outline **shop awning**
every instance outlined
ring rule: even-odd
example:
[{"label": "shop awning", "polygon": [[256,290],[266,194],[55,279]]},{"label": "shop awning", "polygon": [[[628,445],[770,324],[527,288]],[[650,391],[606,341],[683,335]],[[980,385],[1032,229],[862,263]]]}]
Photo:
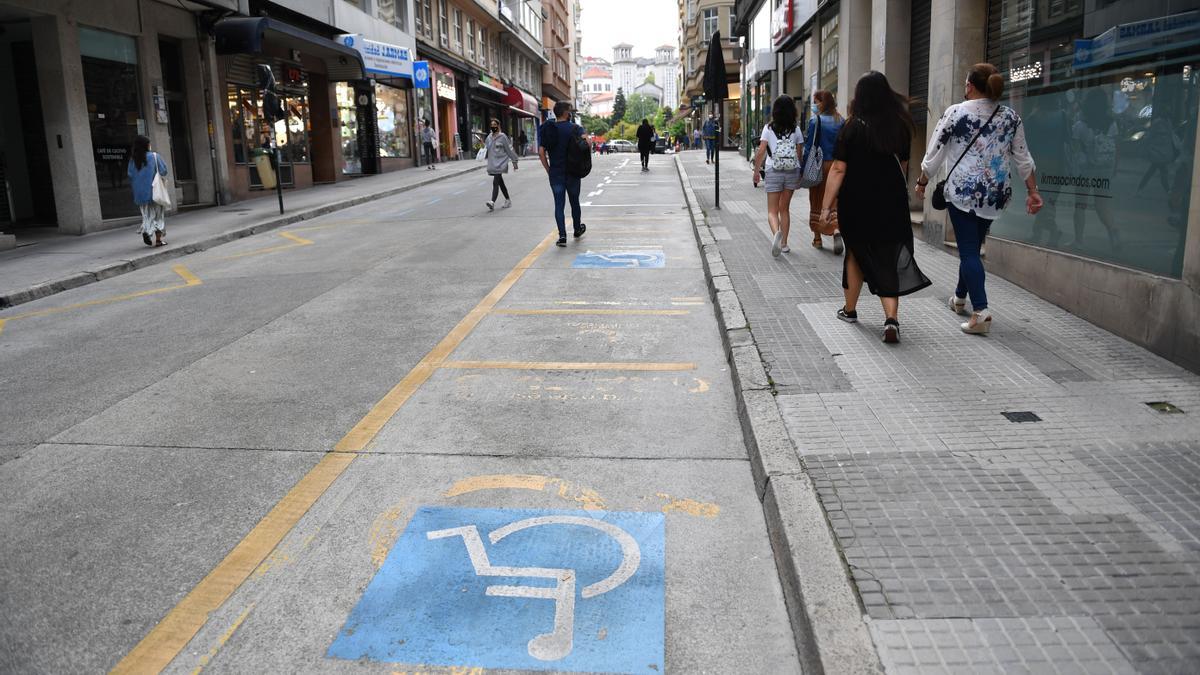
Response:
[{"label": "shop awning", "polygon": [[325,61],[330,81],[364,80],[365,70],[361,56],[357,51],[329,39],[268,17],[236,17],[222,19],[214,25],[213,32],[216,39],[216,52],[223,55],[240,54],[261,54],[265,44],[297,50]]},{"label": "shop awning", "polygon": [[516,112],[532,116],[536,118],[539,112],[538,101],[531,95],[513,86],[509,86],[506,90],[506,95],[503,102]]}]

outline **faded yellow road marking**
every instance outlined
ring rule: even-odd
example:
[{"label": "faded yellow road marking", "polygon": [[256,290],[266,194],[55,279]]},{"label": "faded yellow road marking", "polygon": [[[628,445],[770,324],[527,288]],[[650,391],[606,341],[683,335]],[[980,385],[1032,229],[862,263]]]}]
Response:
[{"label": "faded yellow road marking", "polygon": [[557,237],[551,233],[540,243],[507,274],[413,369],[410,373],[376,404],[334,448],[339,452],[357,452],[363,450],[383,426],[413,394],[445,361],[450,354],[494,307]]},{"label": "faded yellow road marking", "polygon": [[443,494],[448,498],[483,490],[508,489],[520,489],[534,491],[545,491],[548,487],[553,488],[559,498],[580,503],[585,510],[603,510],[605,506],[604,500],[595,490],[575,485],[561,479],[539,475],[515,474],[496,474],[476,476],[457,481]]},{"label": "faded yellow road marking", "polygon": [[530,362],[508,361],[445,361],[439,367],[453,369],[494,369],[517,370],[622,370],[645,371],[672,371],[695,370],[696,364],[688,362]]},{"label": "faded yellow road marking", "polygon": [[113,668],[112,673],[134,673],[159,672],[169,664],[207,622],[209,614],[219,608],[240,586],[292,529],[300,519],[373,439],[382,427],[521,277],[556,238],[556,233],[551,233],[517,264],[470,313],[417,364],[401,382],[384,396],[350,432],[306,474],[203,580],[198,584]]},{"label": "faded yellow road marking", "polygon": [[661,512],[668,513],[677,512],[699,517],[714,518],[719,514],[720,508],[717,504],[701,502],[688,498],[677,498],[665,493],[657,493],[657,497],[665,501]]},{"label": "faded yellow road marking", "polygon": [[8,321],[46,316],[78,309],[114,303],[162,293],[188,287],[201,285],[202,281],[193,274],[183,265],[173,265],[172,270],[184,280],[184,284],[178,284],[100,299],[59,307],[51,308],[24,313],[0,319],[0,332]]},{"label": "faded yellow road marking", "polygon": [[379,515],[372,524],[368,536],[372,551],[372,561],[377,569],[381,567],[386,560],[388,552],[391,548],[399,533],[398,521],[403,514],[405,509],[406,501],[402,501]]},{"label": "faded yellow road marking", "polygon": [[499,309],[493,310],[493,314],[524,316],[545,315],[639,315],[652,316],[678,316],[690,314],[690,310],[668,309],[612,309],[590,308],[580,308],[576,309]]},{"label": "faded yellow road marking", "polygon": [[113,668],[112,673],[141,673],[162,671],[208,620],[209,614],[221,606],[278,544],[309,508],[354,459],[355,455],[327,453],[271,510],[204,579],[199,582],[157,625],[150,633]]},{"label": "faded yellow road marking", "polygon": [[242,624],[256,605],[252,602],[241,614],[230,627],[218,640],[217,644],[213,646],[209,653],[201,658],[196,668],[192,671],[191,675],[199,675],[202,671],[234,634]]},{"label": "faded yellow road marking", "polygon": [[284,231],[275,233],[279,236],[291,240],[293,243],[286,244],[258,249],[223,257],[219,260],[230,260],[252,256],[265,254],[311,245],[315,243],[312,240],[306,239],[287,231]]}]

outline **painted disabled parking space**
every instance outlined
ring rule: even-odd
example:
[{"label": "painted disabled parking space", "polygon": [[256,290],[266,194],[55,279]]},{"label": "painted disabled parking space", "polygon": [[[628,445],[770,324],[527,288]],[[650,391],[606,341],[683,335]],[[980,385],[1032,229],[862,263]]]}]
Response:
[{"label": "painted disabled parking space", "polygon": [[589,251],[577,255],[572,265],[573,268],[591,269],[614,268],[664,268],[666,258],[663,249],[646,249]]},{"label": "painted disabled parking space", "polygon": [[522,669],[616,672],[663,672],[665,609],[664,517],[662,513],[423,507],[418,509],[326,653],[329,657],[394,663]]}]

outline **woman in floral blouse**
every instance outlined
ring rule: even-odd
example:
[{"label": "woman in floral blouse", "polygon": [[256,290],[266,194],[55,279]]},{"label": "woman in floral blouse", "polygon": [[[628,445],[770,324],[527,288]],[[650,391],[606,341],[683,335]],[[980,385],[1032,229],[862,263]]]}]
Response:
[{"label": "woman in floral blouse", "polygon": [[961,324],[961,330],[971,334],[986,334],[990,328],[992,319],[985,291],[985,275],[980,250],[992,222],[1008,204],[1012,196],[1010,161],[1024,181],[1028,192],[1026,207],[1029,214],[1036,214],[1044,204],[1037,188],[1034,162],[1029,152],[1021,119],[1015,111],[998,103],[1003,92],[1004,80],[994,65],[983,63],[972,67],[967,75],[965,102],[951,106],[945,111],[934,131],[915,192],[923,200],[929,179],[944,164],[952,167],[954,161],[962,157],[945,182],[944,193],[955,234],[960,260],[958,285],[948,304],[954,312],[965,315],[966,298],[969,293],[973,311],[968,322]]}]

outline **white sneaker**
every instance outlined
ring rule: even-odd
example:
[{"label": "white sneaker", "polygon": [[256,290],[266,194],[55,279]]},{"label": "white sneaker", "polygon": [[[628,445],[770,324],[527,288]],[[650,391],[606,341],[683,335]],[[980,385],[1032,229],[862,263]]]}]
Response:
[{"label": "white sneaker", "polygon": [[774,233],[773,242],[771,248],[771,255],[775,257],[779,256],[782,250],[782,232],[781,230]]},{"label": "white sneaker", "polygon": [[787,246],[783,246],[781,249],[782,254],[783,253],[789,253],[791,249]]},{"label": "white sneaker", "polygon": [[513,205],[510,199],[505,199],[505,201],[501,208],[509,208]]},{"label": "white sneaker", "polygon": [[983,335],[989,332],[992,322],[992,315],[988,309],[984,309],[973,313],[971,321],[960,324],[961,331],[968,334],[978,334]]},{"label": "white sneaker", "polygon": [[966,302],[965,298],[959,298],[955,295],[951,295],[948,301],[950,309],[955,313],[964,316],[969,316],[969,314],[965,308]]},{"label": "white sneaker", "polygon": [[494,202],[492,201],[488,201],[484,203],[489,210],[489,211],[494,210]]}]

